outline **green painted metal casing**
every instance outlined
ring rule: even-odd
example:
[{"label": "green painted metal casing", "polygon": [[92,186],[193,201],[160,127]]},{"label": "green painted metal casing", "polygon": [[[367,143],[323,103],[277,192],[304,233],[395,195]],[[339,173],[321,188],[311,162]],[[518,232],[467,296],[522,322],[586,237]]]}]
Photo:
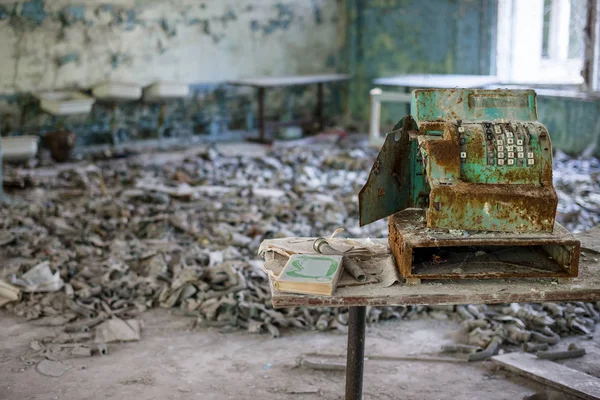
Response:
[{"label": "green painted metal casing", "polygon": [[361,226],[406,208],[427,208],[427,227],[440,228],[487,231],[552,232],[558,198],[552,184],[552,149],[548,131],[537,119],[535,91],[527,90],[428,89],[414,91],[410,116],[405,117],[387,137],[384,145],[359,196]]}]

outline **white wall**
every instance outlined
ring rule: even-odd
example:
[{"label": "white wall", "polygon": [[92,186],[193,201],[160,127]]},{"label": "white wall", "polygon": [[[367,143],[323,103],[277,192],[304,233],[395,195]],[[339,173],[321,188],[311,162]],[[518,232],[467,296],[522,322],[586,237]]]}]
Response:
[{"label": "white wall", "polygon": [[[339,59],[330,59],[339,56],[344,37],[343,3],[335,0],[256,0],[252,1],[220,0],[143,0],[74,1],[62,0],[0,1],[0,10],[5,10],[4,19],[0,19],[0,93],[6,94],[74,87],[85,88],[108,79],[137,82],[144,85],[156,80],[175,80],[190,83],[214,83],[238,77],[264,75],[282,75],[332,72]],[[127,22],[132,14],[135,18]]]}]

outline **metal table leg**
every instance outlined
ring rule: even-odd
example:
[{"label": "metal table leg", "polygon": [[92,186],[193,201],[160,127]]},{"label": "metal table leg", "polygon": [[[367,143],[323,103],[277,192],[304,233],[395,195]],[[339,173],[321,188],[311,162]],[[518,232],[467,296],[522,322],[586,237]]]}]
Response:
[{"label": "metal table leg", "polygon": [[364,360],[365,327],[366,323],[366,306],[349,307],[348,338],[346,368],[346,377],[345,400],[362,400],[362,395]]},{"label": "metal table leg", "polygon": [[325,126],[324,119],[323,108],[324,104],[323,97],[324,97],[323,90],[323,83],[318,83],[317,86],[317,102],[316,115],[318,123],[319,131],[319,133],[323,132]]},{"label": "metal table leg", "polygon": [[251,142],[259,143],[264,144],[271,144],[272,140],[266,138],[266,131],[265,108],[265,87],[257,87],[256,89],[258,110],[257,111],[257,119],[259,135],[258,137],[252,137],[245,139]]},{"label": "metal table leg", "polygon": [[258,114],[259,141],[264,142],[266,138],[266,134],[264,106],[265,89],[262,87],[258,87],[257,90]]}]

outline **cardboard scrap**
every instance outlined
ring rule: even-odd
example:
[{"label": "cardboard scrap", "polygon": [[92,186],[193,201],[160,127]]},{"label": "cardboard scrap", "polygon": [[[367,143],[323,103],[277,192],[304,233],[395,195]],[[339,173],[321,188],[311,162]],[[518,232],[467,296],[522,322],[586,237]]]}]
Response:
[{"label": "cardboard scrap", "polygon": [[20,289],[1,280],[0,281],[0,308],[6,304],[16,301],[20,301],[21,297],[21,291]]},{"label": "cardboard scrap", "polygon": [[130,341],[139,341],[141,329],[140,321],[135,319],[123,320],[113,317],[97,326],[95,331],[96,335],[94,339],[95,343],[125,342]]}]

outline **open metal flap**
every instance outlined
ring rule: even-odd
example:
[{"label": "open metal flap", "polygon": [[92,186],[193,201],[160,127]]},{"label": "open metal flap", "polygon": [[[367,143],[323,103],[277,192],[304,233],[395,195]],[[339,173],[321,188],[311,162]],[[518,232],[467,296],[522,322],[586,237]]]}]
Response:
[{"label": "open metal flap", "polygon": [[415,123],[411,116],[406,116],[393,128],[400,128],[394,130],[386,136],[384,144],[373,165],[367,181],[359,193],[359,205],[360,227],[393,214],[401,210],[412,206],[411,185],[410,178],[411,170],[409,130],[417,128]]}]

